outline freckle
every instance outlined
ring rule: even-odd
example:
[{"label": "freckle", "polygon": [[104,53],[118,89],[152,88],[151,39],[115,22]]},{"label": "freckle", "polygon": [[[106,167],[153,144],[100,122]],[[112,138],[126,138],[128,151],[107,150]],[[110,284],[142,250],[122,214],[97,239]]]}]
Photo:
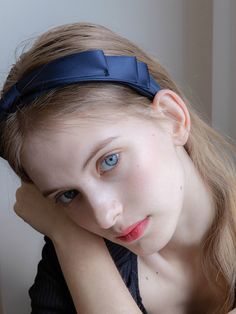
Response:
[{"label": "freckle", "polygon": [[146,276],[145,279],[148,280],[150,279]]},{"label": "freckle", "polygon": [[181,191],[183,188],[181,184],[180,189]]},{"label": "freckle", "polygon": [[156,272],[156,275],[158,275],[158,272]]}]

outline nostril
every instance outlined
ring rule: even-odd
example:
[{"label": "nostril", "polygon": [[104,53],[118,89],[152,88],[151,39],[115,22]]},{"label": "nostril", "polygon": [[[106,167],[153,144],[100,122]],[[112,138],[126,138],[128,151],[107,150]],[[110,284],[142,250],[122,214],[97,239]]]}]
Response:
[{"label": "nostril", "polygon": [[115,221],[120,214],[122,213],[122,208],[121,204],[117,200],[113,200],[111,206],[110,210],[108,211],[108,215],[112,217],[109,218],[113,221]]},{"label": "nostril", "polygon": [[116,213],[112,212],[108,212],[107,215],[107,220],[113,222],[115,222],[117,218],[120,214],[118,212]]}]

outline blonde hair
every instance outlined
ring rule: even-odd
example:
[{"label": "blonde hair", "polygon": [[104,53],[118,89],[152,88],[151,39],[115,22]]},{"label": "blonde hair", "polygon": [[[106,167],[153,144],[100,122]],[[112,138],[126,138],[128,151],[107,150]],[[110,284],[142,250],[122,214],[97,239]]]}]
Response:
[{"label": "blonde hair", "polygon": [[[102,49],[106,55],[131,55],[136,56],[138,60],[145,62],[148,66],[150,74],[154,77],[161,87],[171,89],[183,98],[189,109],[191,120],[191,130],[189,138],[185,146],[186,150],[205,182],[211,190],[215,204],[215,218],[206,236],[202,252],[202,264],[203,270],[209,282],[222,297],[224,301],[221,307],[216,309],[217,313],[223,314],[232,309],[234,300],[236,276],[236,251],[235,245],[236,233],[235,229],[236,223],[235,211],[236,207],[236,192],[235,188],[236,178],[235,162],[233,158],[234,148],[221,136],[203,121],[194,111],[185,97],[164,69],[155,58],[149,55],[128,40],[116,34],[110,30],[100,25],[85,23],[75,23],[57,27],[41,35],[29,50],[23,54],[12,68],[3,88],[2,94],[21,78],[35,68],[52,60],[62,56],[91,49]],[[109,83],[87,83],[69,86],[53,91],[36,99],[30,106],[26,106],[9,116],[8,120],[1,123],[1,142],[5,157],[15,172],[23,181],[31,182],[21,163],[21,151],[27,137],[35,131],[47,124],[63,120],[68,117],[73,117],[76,113],[85,114],[88,107],[95,103],[98,107],[108,103],[117,106],[121,113],[125,111],[136,112],[137,110],[145,115],[148,111],[150,100],[143,96],[139,95],[128,87]]]}]

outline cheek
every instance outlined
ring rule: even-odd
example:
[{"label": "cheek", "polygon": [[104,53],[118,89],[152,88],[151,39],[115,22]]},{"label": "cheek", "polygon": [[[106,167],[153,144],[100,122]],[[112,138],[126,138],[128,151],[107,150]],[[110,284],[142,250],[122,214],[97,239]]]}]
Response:
[{"label": "cheek", "polygon": [[125,178],[126,190],[128,187],[129,194],[132,193],[138,194],[139,195],[143,193],[143,191],[149,188],[150,188],[150,179],[151,179],[149,174],[150,170],[148,167],[140,166],[141,165],[137,163],[131,170],[130,168],[129,175]]},{"label": "cheek", "polygon": [[[153,194],[154,189],[155,189],[153,177],[150,175],[150,171],[149,167],[144,166],[138,163],[136,163],[133,167],[129,169],[126,176],[124,177],[122,190],[124,206],[126,210],[126,214],[130,215],[135,212],[136,214],[141,213],[146,209],[150,208],[150,202],[152,202]],[[141,216],[142,218],[142,213]]]},{"label": "cheek", "polygon": [[136,162],[135,166],[130,171],[125,181],[126,191],[130,191],[127,196],[134,201],[138,205],[153,207],[148,209],[158,210],[161,214],[162,211],[176,211],[181,208],[183,200],[183,192],[184,176],[182,167],[178,159],[172,157],[171,159],[163,158],[163,160],[153,157],[152,159],[150,156],[144,161]]},{"label": "cheek", "polygon": [[87,209],[82,204],[75,200],[71,206],[66,210],[67,214],[71,219],[73,221],[79,226],[89,231],[91,231],[90,229],[92,228],[93,222],[92,216]]},{"label": "cheek", "polygon": [[75,201],[71,207],[67,210],[67,214],[71,219],[73,221],[80,227],[81,227],[86,230],[97,235],[104,237],[104,235],[101,228],[99,228],[94,218],[93,214],[85,204],[79,200],[80,201]]},{"label": "cheek", "polygon": [[129,163],[129,167],[126,171],[126,175],[124,179],[124,186],[126,190],[126,194],[129,192],[128,194],[132,194],[141,195],[145,192],[145,193],[150,192],[156,187],[152,184],[156,184],[157,175],[160,162],[155,158],[155,152],[147,148],[151,145],[148,145],[148,147],[143,147],[142,152],[135,152],[131,157],[132,163]]}]

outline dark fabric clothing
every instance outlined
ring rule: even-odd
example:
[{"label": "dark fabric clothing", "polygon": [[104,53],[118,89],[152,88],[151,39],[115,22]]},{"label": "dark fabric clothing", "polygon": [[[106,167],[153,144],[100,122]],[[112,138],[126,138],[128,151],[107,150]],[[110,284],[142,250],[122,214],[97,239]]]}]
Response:
[{"label": "dark fabric clothing", "polygon": [[[38,271],[33,286],[30,288],[29,293],[31,300],[32,314],[77,314],[69,291],[61,270],[56,254],[52,241],[49,238],[45,237],[45,244],[42,253],[42,258],[38,266]],[[142,313],[147,314],[147,313],[142,303],[141,297],[139,292],[138,281],[137,256],[127,249],[119,245],[113,243],[105,239],[105,242],[114,262],[131,294],[137,304],[142,312]],[[105,269],[103,269],[105,275],[106,277]]]},{"label": "dark fabric clothing", "polygon": [[[46,244],[44,245],[42,253],[42,258],[38,266],[38,271],[33,286],[30,288],[29,293],[31,300],[32,314],[77,314],[69,291],[61,270],[53,244],[49,238],[45,237]],[[138,277],[137,256],[127,249],[117,244],[115,244],[105,239],[105,242],[114,262],[131,294],[143,314],[148,314],[143,305],[142,302],[139,290],[138,281]],[[105,277],[107,275],[103,269]],[[235,301],[234,308],[236,305],[236,296]]]}]

